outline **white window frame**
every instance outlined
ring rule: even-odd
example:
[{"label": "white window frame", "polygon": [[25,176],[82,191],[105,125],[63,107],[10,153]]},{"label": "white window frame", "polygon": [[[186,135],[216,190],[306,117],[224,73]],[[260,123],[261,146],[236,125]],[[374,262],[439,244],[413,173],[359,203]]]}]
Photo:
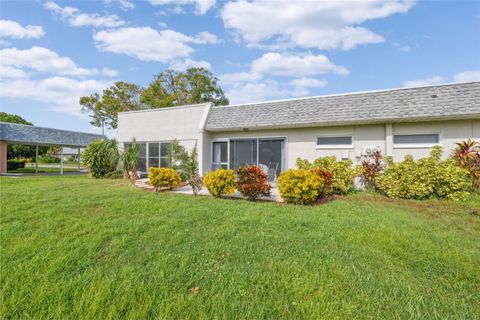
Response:
[{"label": "white window frame", "polygon": [[[419,148],[430,148],[434,146],[441,146],[442,137],[441,132],[422,132],[420,133],[397,133],[392,135],[393,144],[393,148],[396,149],[400,149]],[[414,135],[437,135],[438,137],[438,143],[413,143],[399,144],[395,144],[395,136],[399,136]]]},{"label": "white window frame", "polygon": [[229,162],[230,156],[230,140],[226,138],[222,139],[212,139],[211,144],[211,161],[210,170],[213,170],[214,160],[213,162],[214,143],[219,142],[227,143],[227,162],[223,162],[219,163],[222,165],[225,164],[227,165],[227,169],[230,169],[230,160]]},{"label": "white window frame", "polygon": [[[316,136],[315,141],[315,148],[320,150],[333,149],[353,149],[354,147],[354,135],[352,134],[336,134],[334,135],[322,135]],[[318,145],[318,138],[339,138],[341,137],[350,137],[351,139],[351,144],[347,145]]]}]

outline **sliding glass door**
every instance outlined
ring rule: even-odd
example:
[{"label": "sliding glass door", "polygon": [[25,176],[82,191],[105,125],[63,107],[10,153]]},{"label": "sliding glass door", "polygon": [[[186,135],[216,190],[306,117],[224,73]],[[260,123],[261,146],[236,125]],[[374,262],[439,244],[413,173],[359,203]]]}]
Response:
[{"label": "sliding glass door", "polygon": [[213,147],[212,145],[213,150],[212,161],[212,170],[215,170],[220,168],[227,169],[228,169],[228,141],[221,141],[217,142],[213,142]]},{"label": "sliding glass door", "polygon": [[257,165],[257,139],[237,139],[233,140],[230,140],[230,169],[237,171],[239,167],[250,165]]},{"label": "sliding glass door", "polygon": [[259,139],[258,163],[260,167],[268,167],[268,174],[270,180],[275,180],[280,173],[284,164],[284,139]]}]

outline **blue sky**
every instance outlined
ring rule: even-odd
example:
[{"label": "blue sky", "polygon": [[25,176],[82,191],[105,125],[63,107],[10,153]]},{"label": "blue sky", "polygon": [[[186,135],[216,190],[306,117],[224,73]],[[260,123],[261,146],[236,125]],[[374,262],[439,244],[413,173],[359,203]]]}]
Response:
[{"label": "blue sky", "polygon": [[150,0],[146,1],[119,0],[89,1],[26,1],[1,1],[0,6],[0,103],[2,111],[18,114],[37,125],[75,130],[99,132],[89,125],[88,117],[80,112],[78,97],[100,91],[117,79],[146,86],[155,74],[168,68],[182,69],[191,66],[205,66],[220,79],[220,84],[233,104],[287,98],[463,81],[480,81],[480,1],[415,1],[409,0],[373,1],[281,1]]}]

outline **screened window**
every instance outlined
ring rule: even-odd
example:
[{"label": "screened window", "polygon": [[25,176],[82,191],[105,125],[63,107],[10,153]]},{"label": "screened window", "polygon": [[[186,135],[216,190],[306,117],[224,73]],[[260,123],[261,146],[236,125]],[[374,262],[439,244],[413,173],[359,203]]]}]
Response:
[{"label": "screened window", "polygon": [[221,168],[227,169],[228,167],[228,142],[224,141],[220,142],[213,142],[213,151],[212,160],[213,158],[212,165],[212,170],[215,170]]},{"label": "screened window", "polygon": [[394,135],[394,144],[397,145],[414,145],[418,144],[425,145],[435,144],[439,143],[439,134],[414,134],[410,135]]},{"label": "screened window", "polygon": [[168,165],[167,156],[169,143],[150,142],[149,144],[148,142],[148,151],[149,167],[167,167]]},{"label": "screened window", "polygon": [[342,146],[351,146],[352,144],[352,137],[350,136],[337,136],[335,137],[317,137],[317,146],[321,147]]}]

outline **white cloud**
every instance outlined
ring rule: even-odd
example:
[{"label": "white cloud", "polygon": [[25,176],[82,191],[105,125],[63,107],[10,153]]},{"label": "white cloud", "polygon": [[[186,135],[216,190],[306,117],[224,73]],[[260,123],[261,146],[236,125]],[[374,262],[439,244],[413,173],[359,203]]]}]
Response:
[{"label": "white cloud", "polygon": [[384,18],[397,13],[405,13],[415,4],[414,0],[397,0],[385,1],[381,0],[361,1],[293,1],[285,0],[273,1],[257,0],[252,2],[242,0],[228,3],[221,9],[221,14],[225,27],[232,30],[249,44],[257,45],[263,42],[273,41],[275,47],[283,46],[328,49],[338,49],[349,50],[359,45],[382,42],[384,37],[358,25],[368,20]]},{"label": "white cloud", "polygon": [[45,33],[41,26],[28,25],[23,27],[18,23],[14,21],[10,20],[0,20],[0,38],[7,37],[19,39],[28,38],[38,38],[42,37]]},{"label": "white cloud", "polygon": [[109,77],[115,77],[119,75],[119,72],[116,70],[108,68],[104,68],[101,70],[101,74]]},{"label": "white cloud", "polygon": [[175,61],[175,62],[171,64],[169,68],[175,70],[179,70],[183,71],[189,68],[200,68],[211,69],[211,64],[208,62],[204,60],[192,60],[187,58],[187,59],[180,61]]},{"label": "white cloud", "polygon": [[114,77],[118,75],[118,71],[104,67],[101,71],[95,68],[88,69],[77,66],[75,62],[69,58],[60,56],[55,52],[43,47],[31,47],[33,48],[23,50],[15,48],[8,48],[0,50],[0,65],[2,68],[1,76],[5,77],[4,73],[11,76],[15,74],[23,74],[21,69],[25,69],[28,71],[34,71],[42,73],[48,73],[57,75],[80,76],[88,76],[101,74],[107,76]]},{"label": "white cloud", "polygon": [[119,5],[122,10],[130,10],[135,8],[135,3],[131,2],[133,1],[125,0],[104,0],[105,4],[110,5],[108,4],[116,3]]},{"label": "white cloud", "polygon": [[185,5],[195,5],[195,13],[201,15],[205,14],[213,5],[215,5],[216,0],[149,0],[149,2],[153,5],[176,5],[177,7]]},{"label": "white cloud", "polygon": [[52,77],[40,80],[24,79],[19,79],[11,81],[0,81],[0,96],[13,99],[25,99],[37,101],[51,105],[50,109],[54,111],[66,113],[77,116],[81,116],[81,108],[79,104],[79,98],[85,95],[89,95],[95,92],[99,92],[111,84],[111,82],[99,80],[80,80],[63,77]]},{"label": "white cloud", "polygon": [[440,83],[448,81],[444,78],[439,76],[435,76],[433,77],[422,79],[412,80],[404,82],[404,87],[414,87],[431,85]]},{"label": "white cloud", "polygon": [[95,41],[96,46],[101,50],[114,53],[124,54],[145,61],[150,61],[169,62],[177,58],[186,57],[190,55],[194,50],[188,43],[206,43],[212,40],[213,35],[206,32],[201,32],[198,37],[194,37],[172,30],[162,30],[158,31],[149,27],[130,27],[113,30],[105,30],[95,33],[93,37]]},{"label": "white cloud", "polygon": [[292,86],[299,87],[313,88],[318,87],[322,87],[326,86],[328,82],[325,80],[321,80],[313,78],[302,77],[302,78],[295,79],[289,82]]},{"label": "white cloud", "polygon": [[268,52],[261,57],[253,61],[251,65],[251,71],[255,73],[266,74],[277,76],[285,76],[296,77],[309,76],[327,73],[348,74],[348,70],[344,67],[336,65],[323,55],[313,55],[309,54],[305,55],[295,55],[283,53]]},{"label": "white cloud", "polygon": [[99,27],[117,27],[125,25],[125,22],[115,15],[101,15],[97,13],[88,14],[80,12],[80,10],[76,8],[67,6],[66,7],[62,7],[52,1],[44,3],[44,7],[58,14],[63,18],[68,20],[68,22],[71,26],[78,27],[88,26]]},{"label": "white cloud", "polygon": [[199,32],[195,40],[196,43],[203,44],[214,44],[219,42],[219,40],[216,35],[213,34],[207,31],[201,31],[203,32]]},{"label": "white cloud", "polygon": [[302,96],[306,96],[310,94],[310,88],[318,88],[326,86],[329,83],[325,80],[321,80],[313,78],[302,77],[302,78],[295,79],[289,82],[290,85],[293,86],[293,96],[299,97]]},{"label": "white cloud", "polygon": [[253,82],[260,80],[263,76],[261,74],[248,72],[238,72],[234,73],[229,73],[223,74],[218,77],[220,80],[222,84],[229,85],[236,85],[234,84]]},{"label": "white cloud", "polygon": [[0,64],[0,79],[5,79],[10,78],[8,79],[19,78],[23,78],[27,77],[27,73],[24,71],[20,69],[11,66],[5,65]]},{"label": "white cloud", "polygon": [[467,71],[456,74],[454,77],[455,82],[465,82],[476,81],[480,81],[480,70],[470,70],[472,71]]},{"label": "white cloud", "polygon": [[281,85],[277,81],[271,80],[267,80],[262,82],[256,82],[238,83],[229,88],[226,92],[226,96],[230,99],[230,104],[237,104],[259,102],[263,101],[270,100],[275,97],[276,98],[280,96],[288,96],[289,94],[288,90],[281,88]]}]

